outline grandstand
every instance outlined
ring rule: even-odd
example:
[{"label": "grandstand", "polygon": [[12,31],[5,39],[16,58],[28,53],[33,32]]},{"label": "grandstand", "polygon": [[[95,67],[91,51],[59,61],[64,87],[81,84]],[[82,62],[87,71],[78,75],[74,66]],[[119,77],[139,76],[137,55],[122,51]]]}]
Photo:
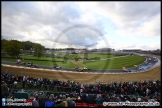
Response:
[{"label": "grandstand", "polygon": [[[133,102],[146,102],[150,101],[155,102],[161,102],[161,93],[160,95],[161,87],[161,82],[158,80],[151,81],[151,80],[147,81],[135,82],[137,81],[131,82],[113,82],[106,84],[99,83],[93,84],[80,84],[79,82],[71,81],[66,81],[54,80],[50,80],[46,78],[36,78],[25,76],[25,87],[23,87],[27,90],[20,90],[18,89],[23,88],[22,84],[24,76],[20,76],[15,74],[5,73],[1,73],[1,88],[2,86],[2,82],[3,80],[5,84],[6,83],[9,88],[9,92],[5,94],[2,94],[2,98],[6,97],[7,98],[17,98],[21,99],[26,98],[27,102],[31,102],[32,99],[36,97],[36,93],[34,92],[37,92],[38,99],[38,103],[40,103],[39,94],[40,91],[44,91],[44,98],[48,97],[52,94],[54,94],[53,101],[55,101],[56,105],[60,105],[57,103],[60,98],[61,100],[64,95],[67,99],[69,97],[76,103],[76,107],[91,106],[91,107],[102,106],[103,101],[104,102],[124,102],[128,101]],[[13,83],[17,80],[17,84]]]}]

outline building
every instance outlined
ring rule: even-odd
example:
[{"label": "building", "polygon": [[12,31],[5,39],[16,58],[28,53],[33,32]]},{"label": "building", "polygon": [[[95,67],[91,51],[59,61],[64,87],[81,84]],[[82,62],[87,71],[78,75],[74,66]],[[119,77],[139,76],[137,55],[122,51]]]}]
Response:
[{"label": "building", "polygon": [[122,52],[132,52],[137,53],[141,53],[142,50],[140,49],[123,49]]}]

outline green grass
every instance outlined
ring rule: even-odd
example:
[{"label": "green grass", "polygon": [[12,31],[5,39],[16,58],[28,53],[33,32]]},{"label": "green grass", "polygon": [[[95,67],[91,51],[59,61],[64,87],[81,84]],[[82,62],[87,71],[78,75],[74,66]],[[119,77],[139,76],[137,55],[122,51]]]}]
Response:
[{"label": "green grass", "polygon": [[[46,57],[42,57],[38,59],[41,60],[53,60],[62,61],[64,59],[62,58],[58,58]],[[28,56],[24,55],[26,56],[21,56],[22,58],[27,59],[37,59],[37,57],[33,56]]]},{"label": "green grass", "polygon": [[77,66],[82,66],[82,67],[86,66],[92,69],[104,69],[102,68],[111,69],[121,69],[124,65],[124,67],[129,68],[134,67],[134,65],[138,65],[144,62],[145,61],[145,57],[137,56],[128,56],[126,57],[116,58],[109,60],[102,60],[96,61],[80,62],[69,63],[64,64],[61,62],[56,64],[63,66],[61,67],[68,67],[73,68]]},{"label": "green grass", "polygon": [[[108,54],[109,55],[103,54],[88,54],[89,59],[90,58],[99,57],[102,59],[103,58],[109,58],[114,57],[113,53],[112,55]],[[42,57],[38,59],[41,60],[53,60],[51,59],[59,60],[63,60],[63,58],[56,58],[46,57]],[[84,54],[78,54],[80,55],[74,54],[69,54],[69,58],[74,59],[76,57],[81,56],[79,57],[84,57]],[[22,55],[19,57],[30,59],[37,59],[37,57],[30,55],[31,56],[26,55]],[[66,55],[63,53],[64,54],[60,53],[62,54],[57,54],[60,55]]]}]

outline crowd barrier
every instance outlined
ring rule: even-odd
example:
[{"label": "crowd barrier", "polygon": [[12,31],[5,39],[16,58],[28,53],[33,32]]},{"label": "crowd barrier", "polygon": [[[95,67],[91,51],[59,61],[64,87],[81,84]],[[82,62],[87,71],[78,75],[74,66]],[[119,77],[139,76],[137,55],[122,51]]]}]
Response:
[{"label": "crowd barrier", "polygon": [[[69,87],[57,86],[53,86],[51,89],[50,85],[47,85],[43,87],[42,86],[39,88],[31,88],[26,85],[28,84],[25,84],[25,89],[29,89],[27,90],[33,89],[45,91],[61,92],[68,92],[72,93],[70,92],[75,93],[79,93],[80,91],[80,89],[79,88]],[[22,82],[18,82],[16,86],[16,88],[14,84],[8,84],[8,87],[11,89],[9,90],[20,88],[22,88]]]}]

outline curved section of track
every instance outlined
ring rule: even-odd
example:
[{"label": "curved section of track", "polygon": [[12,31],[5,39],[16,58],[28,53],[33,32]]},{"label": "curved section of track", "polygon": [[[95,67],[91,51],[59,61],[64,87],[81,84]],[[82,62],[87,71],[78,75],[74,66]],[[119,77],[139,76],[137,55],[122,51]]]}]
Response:
[{"label": "curved section of track", "polygon": [[[40,68],[32,68],[17,64],[13,62],[3,61],[2,60],[1,65],[9,67],[22,68],[31,69],[51,71],[63,72],[82,73],[98,74],[100,74],[101,73],[100,71],[102,70],[93,70],[82,72],[75,72],[74,69],[66,68],[61,69],[63,70],[56,70],[51,66],[37,66]],[[146,72],[150,70],[159,65],[160,65],[160,60],[157,58],[148,56],[144,56],[146,57],[146,61],[138,66],[141,68],[132,68],[130,73],[133,73]],[[123,70],[105,70],[105,72],[102,72],[102,74],[122,74],[125,73],[123,74],[127,73],[122,71]],[[144,55],[139,55],[142,56]]]}]

